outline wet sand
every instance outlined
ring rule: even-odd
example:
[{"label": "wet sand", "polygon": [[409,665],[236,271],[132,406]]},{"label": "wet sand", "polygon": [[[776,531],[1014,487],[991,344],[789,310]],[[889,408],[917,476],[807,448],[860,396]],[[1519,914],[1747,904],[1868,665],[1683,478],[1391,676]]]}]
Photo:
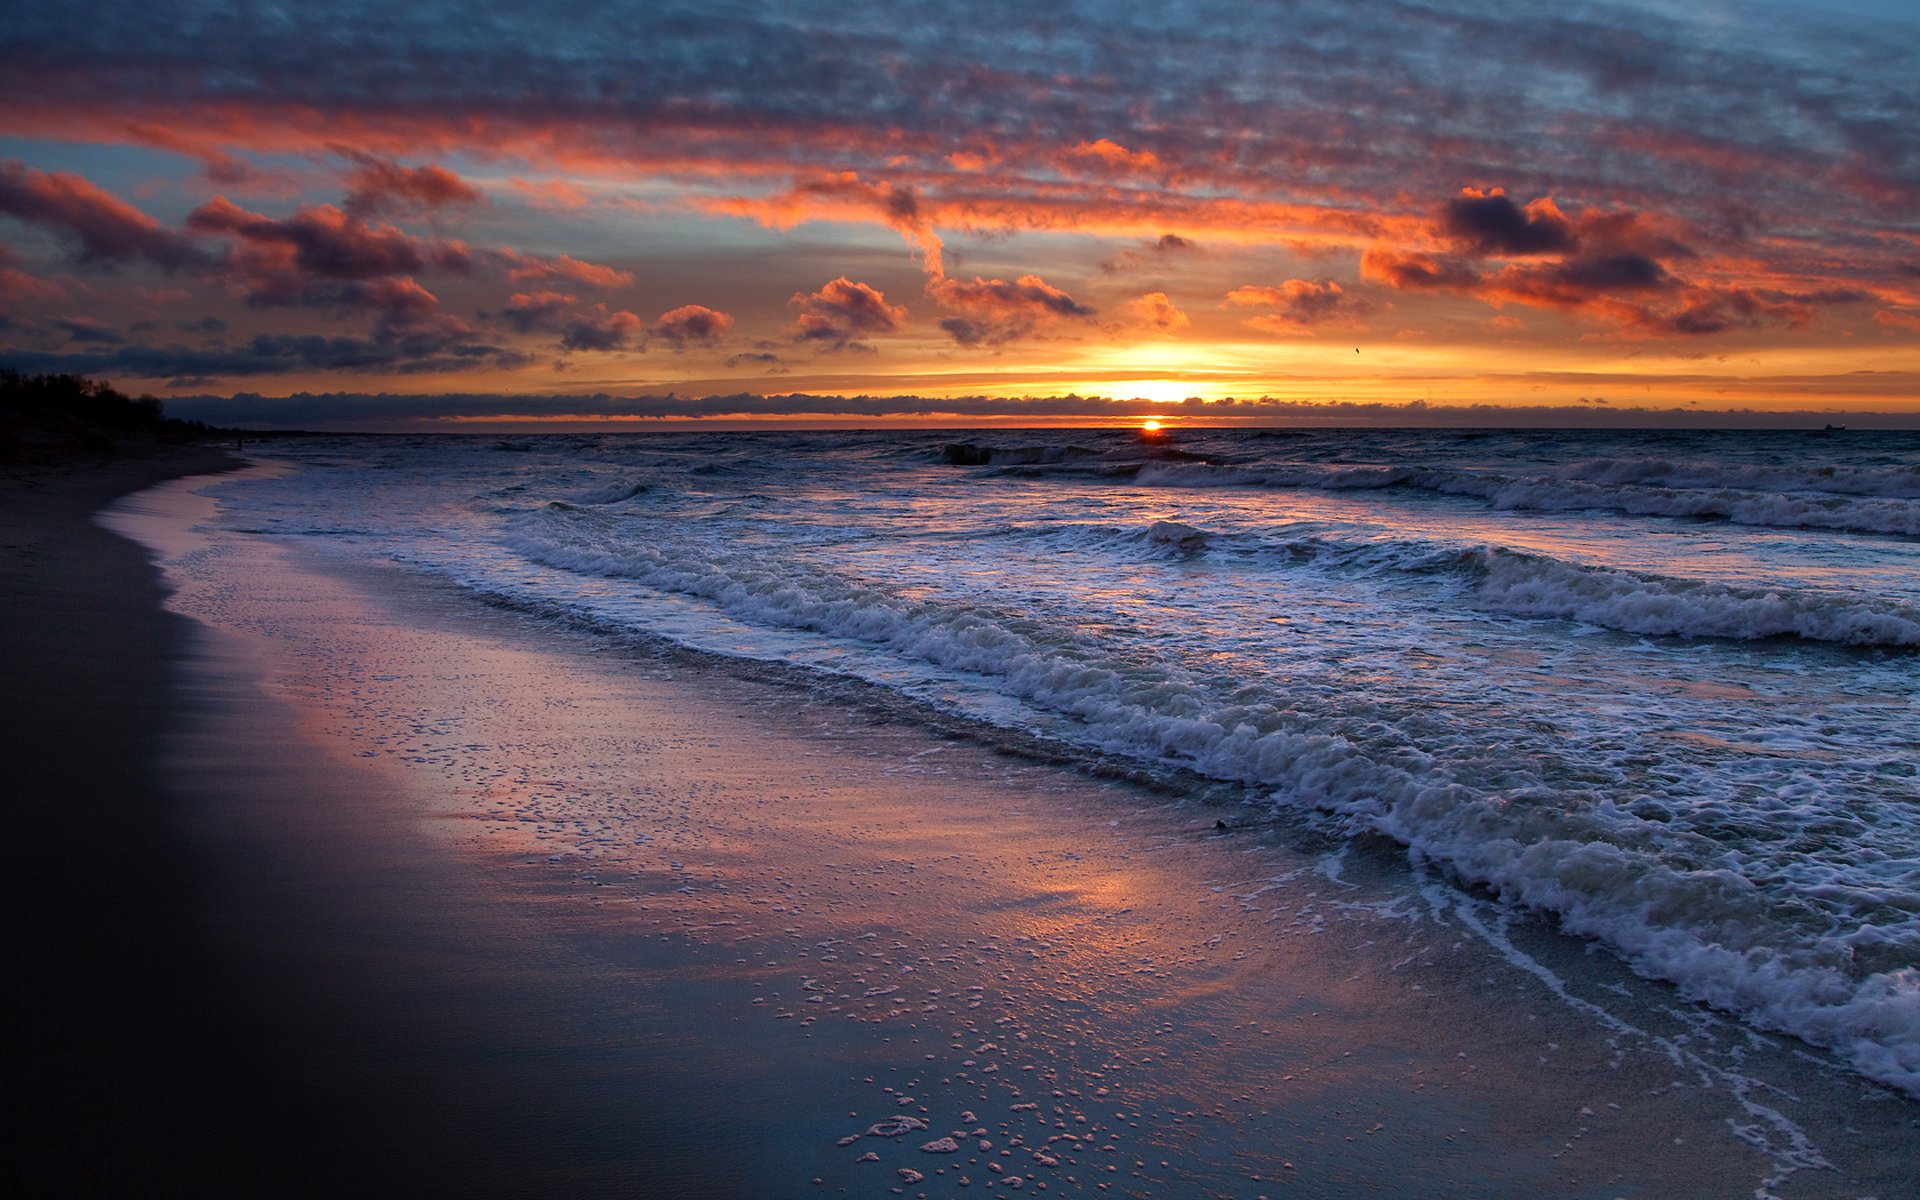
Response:
[{"label": "wet sand", "polygon": [[[116,523],[178,559],[173,607],[196,617],[189,636],[161,644],[177,668],[150,681],[143,748],[166,726],[152,769],[122,774],[165,803],[168,854],[99,904],[178,934],[139,988],[167,979],[214,1015],[182,1031],[226,1054],[207,1091],[208,1124],[242,1114],[246,1136],[213,1141],[202,1163],[374,1191],[514,1195],[1005,1195],[1020,1191],[1141,1196],[1897,1196],[1915,1177],[1918,1109],[1790,1040],[1761,1038],[1632,977],[1608,958],[1408,870],[1394,852],[1334,853],[1295,832],[1245,827],[1251,810],[1191,806],[932,733],[880,711],[635,646],[619,649],[407,576],[241,538],[198,539],[184,529],[206,502],[178,491],[146,497]],[[58,914],[103,828],[78,839],[52,820],[39,827],[40,911]],[[48,1127],[95,1122],[78,1087]],[[130,1075],[107,1086],[150,1101],[152,1081]],[[192,895],[152,903],[183,878]]]}]

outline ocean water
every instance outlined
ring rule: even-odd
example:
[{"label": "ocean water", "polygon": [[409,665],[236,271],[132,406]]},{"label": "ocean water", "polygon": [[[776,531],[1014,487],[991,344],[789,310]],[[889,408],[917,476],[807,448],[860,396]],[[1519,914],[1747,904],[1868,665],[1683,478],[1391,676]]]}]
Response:
[{"label": "ocean water", "polygon": [[658,639],[802,683],[845,686],[976,733],[1136,772],[1176,802],[1203,790],[1339,837],[1385,835],[1423,866],[1594,941],[1688,997],[1834,1050],[1868,1077],[1920,1095],[1920,434],[1178,430],[1154,440],[1129,431],[706,433],[323,439],[270,444],[286,472],[216,485],[226,528],[425,572],[612,645]]}]

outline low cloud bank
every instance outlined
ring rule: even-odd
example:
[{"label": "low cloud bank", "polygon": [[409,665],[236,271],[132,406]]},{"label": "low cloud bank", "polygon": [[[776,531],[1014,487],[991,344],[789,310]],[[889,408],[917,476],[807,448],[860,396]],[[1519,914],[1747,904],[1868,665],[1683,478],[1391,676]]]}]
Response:
[{"label": "low cloud bank", "polygon": [[166,401],[168,414],[225,426],[380,431],[434,429],[454,432],[485,425],[542,422],[633,422],[645,427],[667,421],[760,419],[893,422],[1010,423],[1129,423],[1150,415],[1202,425],[1637,428],[1794,428],[1844,424],[1861,428],[1920,428],[1920,413],[1578,406],[1356,402],[1315,403],[1267,398],[1172,403],[1075,395],[1036,397],[825,396],[802,393],[763,395],[744,393],[698,397],[675,395],[612,396],[604,393],[557,395],[298,393],[278,398],[244,391],[227,397],[207,395],[180,397]]}]

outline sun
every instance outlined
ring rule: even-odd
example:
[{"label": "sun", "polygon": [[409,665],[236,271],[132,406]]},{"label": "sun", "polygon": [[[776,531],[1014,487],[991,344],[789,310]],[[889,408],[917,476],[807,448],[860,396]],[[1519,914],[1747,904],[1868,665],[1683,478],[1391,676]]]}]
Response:
[{"label": "sun", "polygon": [[1162,424],[1159,420],[1153,419],[1147,419],[1142,422],[1140,428],[1143,433],[1157,433],[1163,428]]}]

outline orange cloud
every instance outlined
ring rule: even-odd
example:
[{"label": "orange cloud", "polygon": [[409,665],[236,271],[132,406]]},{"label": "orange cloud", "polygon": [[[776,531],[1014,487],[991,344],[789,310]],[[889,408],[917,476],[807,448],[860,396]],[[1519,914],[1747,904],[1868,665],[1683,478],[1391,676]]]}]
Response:
[{"label": "orange cloud", "polygon": [[1289,279],[1277,287],[1250,285],[1239,287],[1227,293],[1226,302],[1237,307],[1262,307],[1273,310],[1248,319],[1247,325],[1272,333],[1298,334],[1323,325],[1352,326],[1368,308],[1363,301],[1348,294],[1335,280]]},{"label": "orange cloud", "polygon": [[826,351],[871,349],[859,339],[866,336],[896,332],[906,323],[907,311],[904,306],[889,304],[880,290],[842,276],[831,281],[815,293],[797,293],[788,301],[800,309],[793,330],[794,340],[820,344]]},{"label": "orange cloud", "polygon": [[857,172],[845,171],[821,175],[796,184],[785,192],[761,198],[730,197],[704,202],[709,210],[752,217],[773,228],[787,229],[804,221],[818,219],[877,218],[903,235],[917,250],[928,273],[936,278],[944,274],[942,240],[934,231],[932,218],[912,188],[864,182]]},{"label": "orange cloud", "polygon": [[1096,310],[1078,303],[1066,292],[1029,273],[1013,281],[975,277],[971,282],[949,277],[930,281],[926,293],[943,306],[965,314],[940,323],[958,345],[971,346],[1000,346],[1069,319],[1091,320]]},{"label": "orange cloud", "polygon": [[731,315],[699,305],[685,305],[662,314],[648,330],[650,336],[668,342],[676,349],[698,344],[708,345],[717,344],[732,328],[735,322]]},{"label": "orange cloud", "polygon": [[1153,292],[1143,294],[1122,304],[1118,310],[1126,324],[1168,335],[1189,328],[1191,323],[1189,317],[1171,302],[1165,292]]},{"label": "orange cloud", "polygon": [[1163,163],[1152,151],[1133,151],[1107,138],[1103,137],[1094,141],[1082,141],[1068,152],[1071,157],[1095,160],[1110,169],[1134,172],[1150,172],[1162,169]]}]

